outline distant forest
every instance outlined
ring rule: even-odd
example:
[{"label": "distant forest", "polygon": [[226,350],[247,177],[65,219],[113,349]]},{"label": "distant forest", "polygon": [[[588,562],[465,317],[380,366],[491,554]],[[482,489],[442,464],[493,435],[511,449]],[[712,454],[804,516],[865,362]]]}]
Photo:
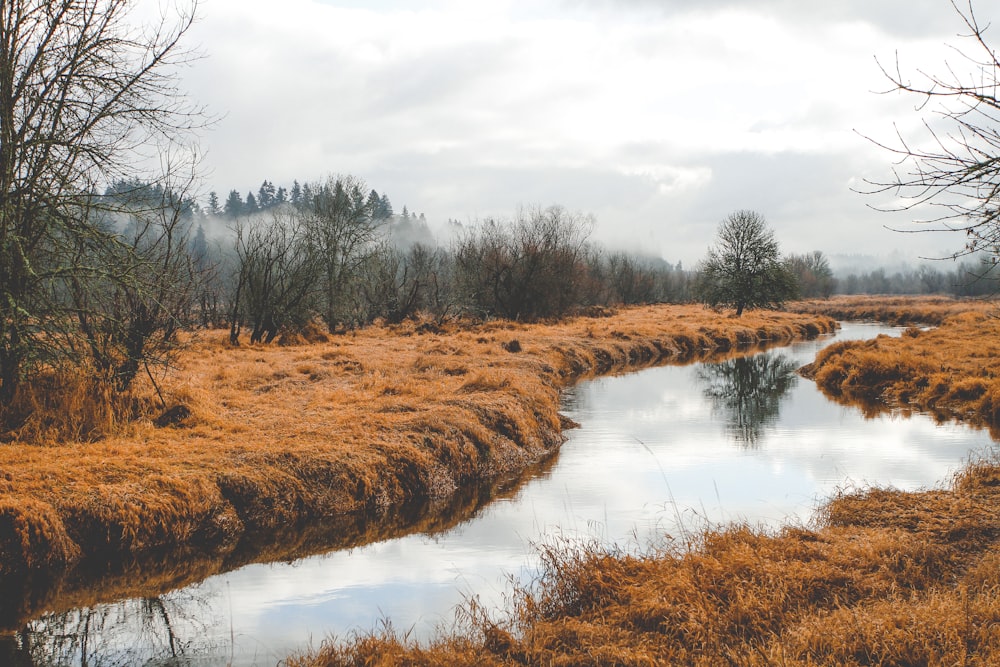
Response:
[{"label": "distant forest", "polygon": [[[252,341],[272,341],[282,329],[320,319],[331,332],[361,326],[380,320],[395,322],[421,313],[438,318],[456,314],[523,319],[557,317],[579,309],[657,302],[692,302],[697,267],[687,268],[659,257],[601,247],[588,239],[593,220],[558,207],[521,210],[509,219],[491,219],[465,224],[450,219],[434,233],[423,214],[395,211],[388,195],[368,187],[359,178],[344,176],[321,182],[293,181],[288,189],[265,179],[256,189],[231,189],[223,202],[214,191],[203,208],[193,201],[184,204],[192,239],[192,251],[202,265],[213,267],[197,309],[204,324],[230,325],[234,344],[247,329]],[[784,258],[797,280],[799,297],[822,298],[837,294],[949,294],[957,296],[993,295],[996,282],[982,277],[991,266],[970,257],[963,263],[888,271],[884,268],[835,275],[822,251]]]},{"label": "distant forest", "polygon": [[[361,179],[345,175],[322,182],[293,181],[288,189],[265,179],[257,189],[230,190],[224,201],[211,191],[205,206],[185,197],[179,205],[193,258],[206,272],[190,315],[205,325],[229,326],[234,344],[247,332],[251,341],[271,341],[283,331],[301,329],[318,320],[331,332],[364,326],[378,320],[397,322],[420,313],[436,319],[459,314],[481,318],[502,317],[529,320],[561,316],[581,309],[645,303],[694,301],[697,267],[687,268],[654,256],[606,248],[588,240],[593,220],[559,207],[524,209],[507,219],[491,218],[466,224],[450,219],[433,232],[424,215],[411,213],[406,205],[397,214],[387,194],[368,187]],[[997,285],[988,275],[993,264],[969,256],[963,263],[887,271],[884,267],[835,275],[821,250],[803,255],[788,255],[784,261],[796,277],[799,297],[822,298],[837,294],[948,294],[958,296],[994,295]],[[135,195],[141,188],[130,182],[109,188],[106,196]],[[149,186],[151,200],[163,195]]]},{"label": "distant forest", "polygon": [[692,273],[658,258],[599,248],[588,239],[593,223],[591,218],[555,207],[518,210],[510,219],[492,218],[467,224],[449,219],[432,232],[424,214],[411,213],[406,205],[397,214],[388,195],[367,187],[360,179],[345,175],[317,183],[294,181],[288,189],[265,179],[257,189],[230,190],[224,202],[212,191],[204,208],[189,202],[192,252],[215,270],[197,310],[204,324],[228,324],[234,343],[248,330],[252,341],[272,341],[283,329],[303,327],[317,319],[331,332],[361,326],[379,319],[393,323],[420,313],[433,318],[461,315],[483,318],[500,317],[528,320],[560,316],[582,308],[669,301],[691,301]]},{"label": "distant forest", "polygon": [[[555,317],[580,308],[660,302],[692,302],[697,267],[686,268],[659,257],[601,247],[588,239],[592,220],[557,207],[519,211],[510,220],[491,219],[465,224],[452,219],[433,232],[423,214],[411,213],[406,205],[396,214],[388,195],[369,188],[358,178],[346,176],[319,183],[294,180],[288,189],[265,179],[256,189],[230,190],[224,201],[212,191],[204,208],[189,204],[198,254],[219,271],[206,317],[217,322],[259,317],[233,299],[246,297],[237,277],[253,263],[246,234],[263,234],[268,225],[288,228],[280,235],[287,243],[304,243],[313,253],[318,246],[315,238],[290,239],[296,226],[310,228],[316,237],[316,218],[326,216],[341,246],[325,248],[338,256],[338,271],[318,271],[312,278],[318,295],[304,296],[296,314],[284,324],[304,321],[310,312],[319,313],[330,330],[364,325],[378,319],[397,321],[420,312],[439,317],[450,314],[527,319]],[[968,256],[964,262],[888,270],[883,268],[835,274],[821,250],[784,258],[798,282],[798,296],[818,299],[836,294],[948,294],[956,296],[995,295],[996,282],[989,276],[993,263]],[[255,334],[261,325],[250,325],[255,341],[276,336],[275,325]],[[215,219],[213,241],[210,245],[200,223]],[[340,189],[350,192],[330,209],[330,191]]]},{"label": "distant forest", "polygon": [[956,264],[943,260],[939,262],[941,268],[926,264],[916,268],[901,268],[893,270],[878,268],[868,271],[845,272],[837,278],[835,292],[839,294],[898,295],[942,294],[960,297],[994,297],[998,292],[996,265],[992,257],[984,254],[982,256],[970,255],[963,261]]}]

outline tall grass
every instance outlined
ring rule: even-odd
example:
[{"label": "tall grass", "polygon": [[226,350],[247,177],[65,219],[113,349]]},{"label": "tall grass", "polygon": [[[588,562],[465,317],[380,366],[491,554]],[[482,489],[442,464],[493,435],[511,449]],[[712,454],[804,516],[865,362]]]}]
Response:
[{"label": "tall grass", "polygon": [[742,524],[703,532],[695,541],[640,553],[623,553],[588,544],[558,544],[543,548],[544,570],[537,581],[516,591],[508,608],[488,613],[469,603],[457,627],[422,646],[388,628],[324,645],[318,652],[292,657],[289,667],[360,665],[785,665],[991,665],[1000,660],[1000,519],[994,509],[1000,498],[1000,462],[990,460],[974,463],[946,488],[912,494],[874,489],[834,497],[813,527],[790,526],[771,534]]},{"label": "tall grass", "polygon": [[[829,346],[820,352],[806,371],[826,394],[838,400],[860,406],[868,415],[890,410],[926,412],[941,420],[958,419],[991,428],[995,438],[1000,432],[1000,372],[993,361],[1000,355],[1000,312],[994,303],[942,301],[938,315],[930,315],[926,304],[917,301],[912,317],[925,321],[936,321],[937,325],[928,329],[909,328],[901,337],[881,336],[873,340],[845,342]],[[955,312],[964,305],[969,309],[964,312]]]},{"label": "tall grass", "polygon": [[[373,328],[316,342],[282,346],[227,346],[225,332],[205,333],[180,356],[178,372],[160,383],[172,417],[158,420],[159,408],[137,422],[73,439],[42,438],[29,431],[0,447],[0,580],[13,580],[26,572],[50,577],[66,572],[75,564],[154,562],[165,553],[212,559],[220,569],[237,560],[303,555],[301,544],[288,536],[322,523],[331,537],[339,524],[348,533],[362,520],[392,517],[398,533],[409,531],[422,514],[409,508],[448,511],[452,499],[465,491],[501,482],[550,457],[562,443],[559,390],[582,377],[684,359],[761,340],[787,340],[833,329],[833,320],[820,316],[754,312],[736,320],[697,306],[629,308],[616,314],[531,325],[497,321],[481,325],[446,323],[427,327],[418,322]],[[69,419],[82,418],[88,408],[77,406]],[[319,538],[309,548],[324,549]]]},{"label": "tall grass", "polygon": [[94,441],[122,432],[137,418],[153,409],[153,397],[145,392],[116,393],[108,383],[98,382],[83,368],[50,368],[38,373],[30,380],[20,384],[11,403],[0,411],[0,442],[24,442],[56,444],[67,441]]}]

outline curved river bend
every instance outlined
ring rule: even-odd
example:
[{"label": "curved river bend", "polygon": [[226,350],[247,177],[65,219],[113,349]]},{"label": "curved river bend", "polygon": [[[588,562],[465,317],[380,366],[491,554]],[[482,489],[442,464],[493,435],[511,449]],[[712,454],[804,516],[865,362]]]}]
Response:
[{"label": "curved river bend", "polygon": [[769,525],[808,521],[817,505],[838,489],[871,484],[911,490],[943,483],[971,457],[992,447],[987,433],[952,424],[938,426],[927,416],[863,418],[857,409],[835,405],[793,372],[831,341],[900,332],[880,325],[847,323],[838,334],[725,362],[661,367],[581,383],[564,395],[564,413],[582,426],[571,431],[555,462],[508,498],[493,501],[470,520],[445,533],[432,536],[416,535],[284,564],[252,565],[152,599],[136,599],[37,618],[15,639],[0,640],[0,654],[26,665],[273,665],[291,653],[317,644],[328,636],[371,630],[389,618],[396,629],[422,638],[452,622],[455,606],[476,595],[488,609],[502,606],[512,578],[528,583],[538,570],[537,544],[562,539],[586,539],[638,549],[713,523],[735,521]]}]

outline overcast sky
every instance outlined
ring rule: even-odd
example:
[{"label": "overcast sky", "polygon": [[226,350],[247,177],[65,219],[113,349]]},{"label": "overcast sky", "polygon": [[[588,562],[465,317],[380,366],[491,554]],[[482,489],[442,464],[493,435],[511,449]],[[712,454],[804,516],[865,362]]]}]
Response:
[{"label": "overcast sky", "polygon": [[[897,53],[905,71],[939,70],[946,59],[959,63],[945,44],[961,45],[961,24],[947,0],[441,0],[428,2],[308,0],[203,0],[189,41],[206,55],[183,74],[188,94],[223,118],[201,138],[209,190],[255,190],[265,178],[289,188],[293,179],[313,182],[331,174],[354,174],[388,197],[397,211],[423,212],[432,223],[512,215],[519,206],[558,205],[596,217],[594,239],[644,250],[690,266],[702,257],[726,214],[745,207],[763,213],[787,252],[898,254],[911,259],[954,250],[963,240],[951,235],[892,233],[885,226],[905,226],[909,216],[873,212],[867,206],[889,203],[887,198],[857,195],[866,178],[884,177],[893,159],[859,135],[890,141],[895,128],[917,137],[922,116],[911,97],[875,94],[888,86],[874,59],[893,64]],[[977,9],[984,21],[1000,10],[981,0]]]}]

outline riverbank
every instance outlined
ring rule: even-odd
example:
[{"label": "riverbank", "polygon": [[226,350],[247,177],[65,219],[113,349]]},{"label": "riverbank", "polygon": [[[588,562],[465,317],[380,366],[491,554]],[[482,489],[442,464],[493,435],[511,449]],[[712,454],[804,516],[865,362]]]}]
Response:
[{"label": "riverbank", "polygon": [[[470,605],[461,628],[423,645],[387,631],[330,644],[314,654],[289,660],[290,667],[372,664],[441,665],[619,665],[652,664],[827,665],[998,664],[1000,654],[1000,459],[971,462],[944,487],[912,493],[873,488],[839,495],[826,503],[813,526],[789,526],[774,534],[741,524],[709,531],[650,553],[620,553],[571,543],[542,549],[546,570],[534,585],[515,594],[507,610],[486,610]],[[948,312],[928,315],[926,301],[894,306],[905,322],[939,323],[935,330],[913,331],[897,340],[877,338],[877,349],[917,358],[935,353],[933,372],[947,373],[943,381],[952,386],[982,380],[984,368],[991,372],[998,332],[990,320],[993,304],[944,301],[937,307]],[[867,343],[844,344],[830,358],[845,358],[848,350],[866,350]],[[883,306],[874,299],[856,306],[873,311]],[[928,376],[912,374],[914,393]],[[957,407],[951,416],[972,414]]]},{"label": "riverbank", "polygon": [[[821,302],[809,302],[797,305],[800,310],[826,314],[842,319],[863,319],[869,317],[899,324],[913,325],[900,338],[884,336],[868,341],[834,344],[820,351],[814,363],[803,369],[803,374],[814,380],[823,392],[834,400],[859,407],[866,415],[893,410],[905,415],[915,411],[925,412],[942,421],[955,420],[989,428],[994,439],[1000,438],[1000,372],[995,363],[1000,354],[1000,310],[995,302],[937,298],[904,299],[842,298],[825,305]],[[934,325],[924,329],[918,325]]]},{"label": "riverbank", "polygon": [[557,546],[543,552],[547,568],[533,589],[519,591],[511,608],[497,612],[470,607],[463,628],[423,646],[386,631],[327,645],[314,655],[291,658],[288,667],[327,667],[353,665],[739,665],[743,666],[892,665],[995,665],[1000,659],[1000,546],[1000,517],[995,509],[1000,499],[1000,468],[995,461],[967,467],[947,489],[915,493],[875,490],[838,497],[825,506],[819,528],[788,527],[773,535],[739,525],[704,533],[693,542],[646,554],[621,554],[590,547]]},{"label": "riverbank", "polygon": [[[80,602],[162,591],[196,573],[199,578],[242,562],[283,559],[449,523],[476,508],[508,481],[554,454],[562,441],[558,391],[581,378],[659,363],[685,361],[760,342],[812,337],[836,327],[826,316],[752,312],[737,319],[695,306],[656,306],[538,325],[497,322],[473,326],[427,322],[364,330],[312,344],[231,348],[223,332],[205,333],[182,355],[177,372],[161,386],[172,408],[160,417],[128,426],[122,434],[90,442],[11,442],[0,446],[0,621],[11,630],[40,608],[52,607],[56,593]],[[95,592],[74,592],[74,587],[109,568],[116,573],[111,585]]]},{"label": "riverbank", "polygon": [[938,325],[948,318],[968,312],[991,313],[997,310],[997,302],[980,299],[958,299],[946,296],[860,296],[837,296],[827,299],[806,300],[789,303],[787,309],[791,312],[821,314],[840,320],[873,321],[895,326],[919,326]]}]

